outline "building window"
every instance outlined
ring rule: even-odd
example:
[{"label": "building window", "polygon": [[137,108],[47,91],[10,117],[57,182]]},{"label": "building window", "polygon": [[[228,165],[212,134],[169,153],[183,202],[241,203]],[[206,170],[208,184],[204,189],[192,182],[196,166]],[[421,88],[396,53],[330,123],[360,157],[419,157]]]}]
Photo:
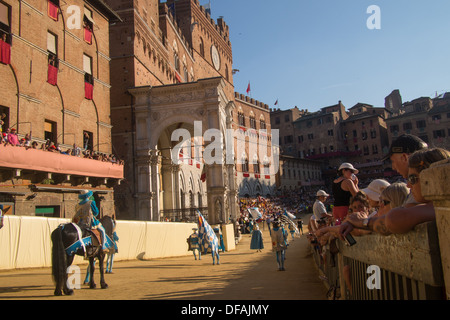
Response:
[{"label": "building window", "polygon": [[92,59],[89,55],[83,54],[83,69],[85,73],[85,80],[84,78],[85,84],[85,98],[89,100],[93,100],[93,88],[94,82],[92,72]]},{"label": "building window", "polygon": [[407,131],[408,130],[412,130],[412,123],[404,123],[403,126],[403,130]]},{"label": "building window", "polygon": [[426,128],[427,124],[426,126],[426,121],[424,120],[420,120],[416,122],[416,125],[418,129]]},{"label": "building window", "polygon": [[445,136],[445,130],[443,129],[439,130],[437,130],[433,131],[433,135],[434,139],[436,139],[445,138],[446,134]]},{"label": "building window", "polygon": [[35,211],[35,216],[48,217],[59,218],[60,216],[60,206],[36,206]]},{"label": "building window", "polygon": [[399,130],[399,125],[391,125],[390,127],[390,131],[391,133],[398,132]]},{"label": "building window", "polygon": [[11,47],[12,39],[10,34],[11,32],[10,21],[11,11],[11,7],[7,6],[7,5],[0,2],[0,63],[6,64],[10,64],[11,52]]},{"label": "building window", "polygon": [[83,131],[83,148],[86,150],[90,150],[92,151],[94,146],[93,145],[93,133],[88,131]]},{"label": "building window", "polygon": [[57,58],[57,36],[50,32],[48,32],[47,35],[47,40],[48,62],[48,78],[47,82],[53,85],[57,85],[58,66],[59,62]]},{"label": "building window", "polygon": [[328,136],[334,136],[334,130],[328,130]]},{"label": "building window", "polygon": [[303,143],[304,142],[304,138],[302,134],[301,136],[298,136],[298,143]]},{"label": "building window", "polygon": [[7,130],[5,129],[10,127],[9,118],[9,108],[5,106],[0,106],[0,131],[5,131]]},{"label": "building window", "polygon": [[57,143],[57,127],[56,122],[54,122],[49,120],[45,120],[44,125],[44,136],[45,140],[49,140],[50,142]]},{"label": "building window", "polygon": [[84,10],[83,24],[84,34],[84,41],[90,45],[92,44],[93,30],[93,26],[92,11],[89,9],[85,7]]},{"label": "building window", "polygon": [[275,124],[278,124],[276,125],[280,124],[280,118],[278,117],[276,118],[275,119]]},{"label": "building window", "polygon": [[290,120],[290,116],[289,115],[285,115],[285,122],[289,122]]},{"label": "building window", "polygon": [[200,54],[203,58],[205,57],[204,42],[202,38],[200,38]]},{"label": "building window", "polygon": [[245,127],[245,117],[243,113],[239,112],[238,113],[238,124],[241,126]]},{"label": "building window", "polygon": [[266,124],[263,118],[262,120],[261,118],[260,123],[260,129],[263,130],[267,129],[266,126]]},{"label": "building window", "polygon": [[251,116],[250,119],[250,128],[255,129],[256,129],[256,120],[254,116]]}]

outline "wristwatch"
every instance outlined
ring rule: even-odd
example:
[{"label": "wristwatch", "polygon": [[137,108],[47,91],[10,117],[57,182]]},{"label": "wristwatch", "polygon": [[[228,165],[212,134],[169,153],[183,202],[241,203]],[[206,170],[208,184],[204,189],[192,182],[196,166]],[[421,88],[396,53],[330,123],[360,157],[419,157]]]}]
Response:
[{"label": "wristwatch", "polygon": [[362,223],[364,228],[368,228],[369,220],[369,218],[365,218]]}]

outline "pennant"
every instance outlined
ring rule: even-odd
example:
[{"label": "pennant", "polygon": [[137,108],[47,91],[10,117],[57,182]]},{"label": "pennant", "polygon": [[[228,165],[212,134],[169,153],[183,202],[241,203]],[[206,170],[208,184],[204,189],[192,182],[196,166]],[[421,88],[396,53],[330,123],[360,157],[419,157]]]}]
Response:
[{"label": "pennant", "polygon": [[274,105],[277,106],[278,104],[278,99],[277,99]]},{"label": "pennant", "polygon": [[250,82],[249,81],[248,87],[246,92],[248,93],[246,94],[249,94],[251,90]]}]

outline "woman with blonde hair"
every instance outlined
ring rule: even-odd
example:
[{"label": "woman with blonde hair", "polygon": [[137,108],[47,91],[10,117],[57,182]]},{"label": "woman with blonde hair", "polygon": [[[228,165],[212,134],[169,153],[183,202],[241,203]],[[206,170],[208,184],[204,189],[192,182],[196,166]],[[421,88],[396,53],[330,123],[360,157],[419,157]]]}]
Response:
[{"label": "woman with blonde hair", "polygon": [[409,190],[406,183],[397,182],[392,184],[382,191],[380,197],[380,208],[375,216],[383,216],[391,210],[402,206],[407,198],[408,194],[409,194]]}]

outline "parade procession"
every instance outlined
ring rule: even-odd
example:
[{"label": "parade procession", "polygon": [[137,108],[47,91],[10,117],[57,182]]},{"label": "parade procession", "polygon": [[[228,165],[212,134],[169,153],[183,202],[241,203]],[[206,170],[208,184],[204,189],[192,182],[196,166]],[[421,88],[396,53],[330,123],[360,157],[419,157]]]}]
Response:
[{"label": "parade procession", "polygon": [[[180,316],[235,317],[278,316],[279,310],[294,311],[297,301],[354,300],[450,300],[450,214],[450,92],[444,86],[449,80],[445,72],[422,73],[431,83],[418,83],[401,68],[399,78],[393,71],[409,63],[420,71],[448,67],[448,59],[435,52],[433,66],[422,66],[422,54],[408,47],[411,57],[391,53],[390,61],[380,48],[390,48],[399,36],[412,43],[418,37],[436,35],[450,25],[446,16],[450,3],[439,9],[423,3],[411,6],[411,15],[421,15],[420,29],[404,30],[403,16],[393,23],[391,17],[402,9],[399,4],[372,5],[340,4],[327,0],[328,6],[283,0],[271,5],[252,0],[244,3],[236,0],[0,0],[0,300],[171,300],[167,313]],[[374,63],[362,62],[363,56]]]}]

